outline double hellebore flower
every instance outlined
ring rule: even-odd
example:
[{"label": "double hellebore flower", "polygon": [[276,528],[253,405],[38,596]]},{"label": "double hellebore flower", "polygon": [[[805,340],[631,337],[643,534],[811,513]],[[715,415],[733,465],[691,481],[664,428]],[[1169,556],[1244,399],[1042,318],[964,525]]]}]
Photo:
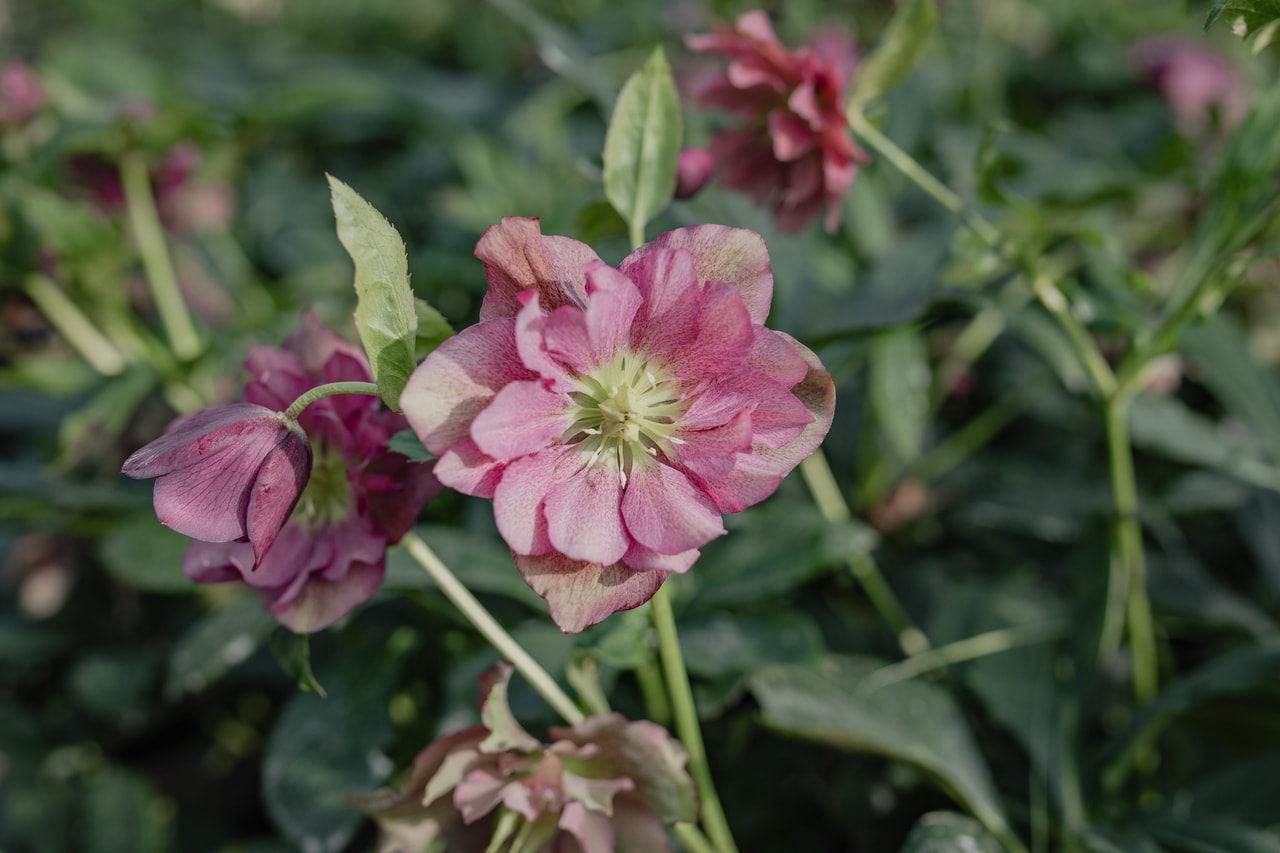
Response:
[{"label": "double hellebore flower", "polygon": [[409,530],[421,508],[440,488],[430,469],[386,448],[386,439],[406,426],[403,417],[383,409],[377,397],[354,394],[324,397],[307,406],[292,426],[281,412],[308,390],[334,382],[370,382],[372,377],[363,353],[308,314],[283,349],[260,347],[251,352],[245,366],[256,378],[246,386],[247,402],[214,407],[189,418],[129,459],[123,472],[132,477],[158,477],[154,501],[161,522],[196,539],[187,551],[182,571],[202,584],[241,580],[258,590],[275,618],[295,632],[308,633],[327,627],[373,595],[385,574],[386,548]]},{"label": "double hellebore flower", "polygon": [[493,498],[497,525],[527,583],[548,602],[555,622],[565,631],[577,631],[649,599],[670,573],[688,570],[704,544],[725,532],[720,514],[739,511],[773,494],[783,476],[817,448],[829,428],[834,402],[832,379],[812,352],[788,336],[763,327],[772,299],[772,275],[765,245],[757,233],[710,224],[669,232],[631,254],[616,270],[603,263],[589,247],[570,238],[541,236],[537,220],[507,217],[484,233],[475,253],[485,263],[489,285],[478,324],[464,330],[429,355],[410,378],[400,401],[405,415],[428,449],[439,457],[435,473],[443,483],[467,494]]},{"label": "double hellebore flower", "polygon": [[809,224],[826,205],[825,229],[833,232],[841,219],[840,203],[851,187],[859,165],[869,158],[852,140],[845,118],[845,86],[856,64],[854,49],[839,36],[826,35],[800,51],[790,52],[778,41],[766,12],[757,10],[742,14],[732,28],[721,25],[710,35],[689,35],[685,41],[692,50],[726,55],[731,61],[726,72],[695,86],[694,95],[705,105],[745,116],[744,125],[715,135],[708,148],[719,169],[719,180],[728,187],[754,195],[758,204],[773,206],[776,226],[783,231],[797,231]]},{"label": "double hellebore flower", "polygon": [[412,853],[433,848],[453,853],[480,853],[487,850],[526,853],[668,853],[672,849],[662,824],[694,820],[697,810],[693,784],[684,768],[688,756],[663,728],[651,722],[629,722],[617,713],[593,716],[570,728],[550,728],[552,743],[546,747],[522,729],[507,707],[506,695],[511,666],[500,663],[497,679],[482,704],[482,724],[444,737],[430,744],[418,757],[401,792],[387,790],[352,800],[377,820],[384,833],[379,853]]}]

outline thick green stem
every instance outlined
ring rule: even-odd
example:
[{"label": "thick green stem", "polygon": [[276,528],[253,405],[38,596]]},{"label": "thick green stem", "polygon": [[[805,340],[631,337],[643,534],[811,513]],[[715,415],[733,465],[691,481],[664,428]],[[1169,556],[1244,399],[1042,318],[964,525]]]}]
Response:
[{"label": "thick green stem", "polygon": [[719,853],[737,853],[737,848],[723,810],[712,778],[703,743],[696,708],[681,651],[667,585],[663,584],[650,602],[652,617],[658,640],[659,653],[673,710],[676,732],[689,756],[689,771],[697,786],[701,802],[701,819],[708,835]]},{"label": "thick green stem", "polygon": [[28,295],[45,316],[61,333],[66,342],[80,353],[100,375],[113,376],[122,373],[128,365],[128,359],[93,323],[57,285],[47,276],[38,273],[28,276],[24,281],[24,287]]},{"label": "thick green stem", "polygon": [[200,342],[179,287],[155,204],[145,158],[139,153],[129,153],[122,157],[119,166],[127,212],[157,310],[173,353],[181,360],[190,360],[200,353]]},{"label": "thick green stem", "polygon": [[571,725],[584,720],[584,715],[557,683],[489,613],[419,536],[411,532],[404,536],[401,542],[410,555],[423,567],[444,594],[503,657],[510,661],[540,695]]},{"label": "thick green stem", "polygon": [[[1112,571],[1120,571],[1121,582],[1115,584],[1123,589],[1133,667],[1135,697],[1142,703],[1155,696],[1158,684],[1158,664],[1153,620],[1146,585],[1145,557],[1140,523],[1136,480],[1130,439],[1127,426],[1128,398],[1117,396],[1109,400],[1106,407],[1106,432],[1116,518],[1114,523]],[[1114,617],[1103,622],[1114,622]]]},{"label": "thick green stem", "polygon": [[[921,653],[930,648],[930,642],[924,632],[914,623],[881,573],[873,557],[867,552],[849,557],[848,564],[855,578],[882,619],[894,633],[904,653],[909,656]],[[823,517],[832,525],[847,524],[852,518],[852,513],[839,488],[824,455],[819,450],[801,463],[801,473]]]},{"label": "thick green stem", "polygon": [[379,390],[377,384],[369,382],[348,381],[325,384],[308,390],[295,400],[284,413],[287,418],[295,421],[304,409],[311,404],[324,397],[342,394],[359,394],[371,396],[379,396]]}]

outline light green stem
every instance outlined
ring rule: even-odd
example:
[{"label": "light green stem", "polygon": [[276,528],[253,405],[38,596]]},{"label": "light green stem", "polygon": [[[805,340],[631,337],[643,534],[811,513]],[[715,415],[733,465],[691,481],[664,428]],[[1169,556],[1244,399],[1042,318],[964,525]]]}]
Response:
[{"label": "light green stem", "polygon": [[[873,606],[895,635],[904,653],[908,655],[920,654],[931,647],[927,636],[912,620],[881,573],[873,557],[867,552],[849,557],[848,565]],[[852,513],[839,488],[824,455],[818,450],[800,464],[801,473],[824,519],[834,525],[847,524],[852,518]]]},{"label": "light green stem", "polygon": [[371,396],[379,396],[379,389],[375,383],[354,381],[348,381],[325,384],[308,390],[293,402],[284,413],[287,419],[295,421],[304,409],[311,404],[324,397],[343,394],[359,394]]},{"label": "light green stem", "polygon": [[719,799],[709,768],[691,688],[681,651],[667,585],[664,584],[650,600],[651,613],[658,640],[659,653],[673,710],[676,732],[689,757],[689,770],[698,789],[701,803],[701,821],[718,853],[737,853],[737,848]]},{"label": "light green stem", "polygon": [[145,160],[142,154],[134,152],[122,156],[119,166],[128,217],[137,243],[151,291],[171,348],[180,360],[190,360],[200,353],[200,342],[179,287],[156,207]]},{"label": "light green stem", "polygon": [[[1138,496],[1130,438],[1127,426],[1128,400],[1122,396],[1108,400],[1106,408],[1106,431],[1116,518],[1114,524],[1113,571],[1119,568],[1125,595],[1128,632],[1133,663],[1134,693],[1140,703],[1154,698],[1158,684],[1158,664],[1153,621],[1146,585],[1145,557],[1139,515]],[[1103,624],[1114,620],[1107,618]]]},{"label": "light green stem", "polygon": [[410,531],[401,541],[408,553],[422,566],[444,594],[503,657],[510,661],[540,695],[570,724],[577,724],[585,718],[582,712],[552,678],[488,612],[420,537]]},{"label": "light green stem", "polygon": [[675,834],[686,848],[692,853],[716,853],[716,848],[706,837],[695,824],[682,822],[674,825]]},{"label": "light green stem", "polygon": [[122,373],[128,365],[128,359],[93,323],[57,285],[46,276],[38,273],[28,276],[24,281],[24,287],[28,295],[49,321],[56,327],[68,344],[78,351],[100,375],[113,376]]}]

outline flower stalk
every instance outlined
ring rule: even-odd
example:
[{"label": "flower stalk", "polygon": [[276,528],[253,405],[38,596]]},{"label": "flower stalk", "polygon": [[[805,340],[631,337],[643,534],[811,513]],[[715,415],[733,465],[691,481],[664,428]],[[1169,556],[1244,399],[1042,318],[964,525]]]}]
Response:
[{"label": "flower stalk", "polygon": [[153,298],[171,348],[179,360],[188,361],[200,353],[200,341],[179,286],[156,207],[145,160],[142,154],[135,152],[122,156],[119,168],[128,217],[136,240]]},{"label": "flower stalk", "polygon": [[298,417],[306,407],[324,397],[343,394],[359,394],[371,396],[379,396],[378,386],[373,382],[353,381],[327,383],[310,389],[293,401],[284,413],[285,418],[292,422],[296,421]]},{"label": "flower stalk", "polygon": [[667,586],[663,584],[650,601],[651,614],[658,639],[659,653],[673,710],[676,732],[689,757],[689,771],[698,789],[701,805],[701,822],[718,853],[737,853],[737,848],[719,799],[709,767],[688,675],[684,663]]}]

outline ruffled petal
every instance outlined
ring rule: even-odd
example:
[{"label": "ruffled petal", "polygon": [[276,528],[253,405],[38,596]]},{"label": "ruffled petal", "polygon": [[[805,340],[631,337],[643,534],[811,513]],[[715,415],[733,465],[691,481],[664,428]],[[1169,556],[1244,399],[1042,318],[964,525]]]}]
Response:
[{"label": "ruffled petal", "polygon": [[558,441],[572,422],[569,410],[569,400],[565,395],[548,392],[541,383],[536,381],[520,381],[511,383],[499,391],[487,407],[472,422],[471,437],[482,452],[497,460],[511,460],[539,451]]},{"label": "ruffled petal", "polygon": [[632,349],[640,352],[667,353],[688,345],[696,338],[699,301],[699,280],[692,257],[686,252],[651,249],[656,243],[650,243],[630,255],[619,267],[619,271],[635,283],[643,300],[631,331]]},{"label": "ruffled petal", "polygon": [[453,446],[439,458],[435,464],[434,473],[441,483],[465,494],[483,498],[492,498],[507,462],[491,458],[482,452],[472,439],[468,438]]},{"label": "ruffled petal", "polygon": [[810,368],[804,380],[792,387],[790,392],[806,407],[813,417],[813,421],[804,427],[799,435],[781,447],[758,447],[756,451],[759,456],[782,467],[784,473],[789,472],[817,449],[829,431],[834,414],[835,392],[833,380],[816,355],[802,344],[783,333],[777,333],[787,340]]},{"label": "ruffled petal", "polygon": [[506,468],[494,494],[494,513],[499,532],[509,547],[517,554],[544,554],[554,549],[548,536],[547,521],[542,505],[550,490],[574,472],[566,469],[573,460],[565,460],[565,456],[577,452],[563,447],[556,447],[516,460]]},{"label": "ruffled petal", "polygon": [[688,471],[706,480],[717,480],[727,475],[734,467],[737,454],[751,451],[753,432],[752,419],[749,411],[743,410],[724,425],[705,430],[691,431],[682,431],[678,434],[682,442],[676,449],[681,465]]},{"label": "ruffled petal", "polygon": [[636,572],[619,563],[606,566],[574,560],[555,552],[540,556],[513,555],[517,567],[531,588],[548,602],[553,620],[565,633],[575,633],[600,622],[613,613],[634,608],[649,600],[670,573],[663,571]]},{"label": "ruffled petal", "polygon": [[608,565],[620,561],[632,543],[622,520],[620,505],[622,494],[621,478],[616,467],[609,464],[589,465],[580,472],[553,486],[545,497],[545,513],[550,541],[556,550],[573,559]]},{"label": "ruffled petal", "polygon": [[[631,255],[619,269],[625,268],[629,262],[662,249],[684,249],[690,252],[699,282],[718,281],[736,285],[753,324],[762,325],[767,318],[771,306],[773,279],[770,262],[763,238],[751,230],[718,225],[700,225],[667,232]],[[717,162],[723,162],[717,154]]]},{"label": "ruffled petal", "polygon": [[499,223],[489,227],[477,244],[474,255],[484,262],[489,288],[480,310],[480,321],[515,316],[521,307],[516,295],[530,288],[538,289],[541,304],[550,311],[566,303],[582,307],[586,304],[585,280],[582,270],[585,265],[600,258],[591,248],[578,241],[563,237],[542,237],[537,218],[503,217]]},{"label": "ruffled petal", "polygon": [[708,379],[728,372],[744,361],[753,346],[754,330],[737,288],[724,282],[709,281],[700,295],[696,337],[690,344],[671,354],[666,360],[666,375],[679,380],[695,380]]},{"label": "ruffled petal", "polygon": [[663,554],[677,554],[703,545],[726,532],[720,514],[710,499],[692,484],[683,473],[667,465],[653,463],[634,466],[622,499],[622,512],[628,531],[637,542]]},{"label": "ruffled petal", "polygon": [[700,550],[694,549],[672,555],[660,554],[633,541],[621,562],[628,567],[639,572],[661,571],[667,573],[683,573],[691,567],[700,555]]}]

